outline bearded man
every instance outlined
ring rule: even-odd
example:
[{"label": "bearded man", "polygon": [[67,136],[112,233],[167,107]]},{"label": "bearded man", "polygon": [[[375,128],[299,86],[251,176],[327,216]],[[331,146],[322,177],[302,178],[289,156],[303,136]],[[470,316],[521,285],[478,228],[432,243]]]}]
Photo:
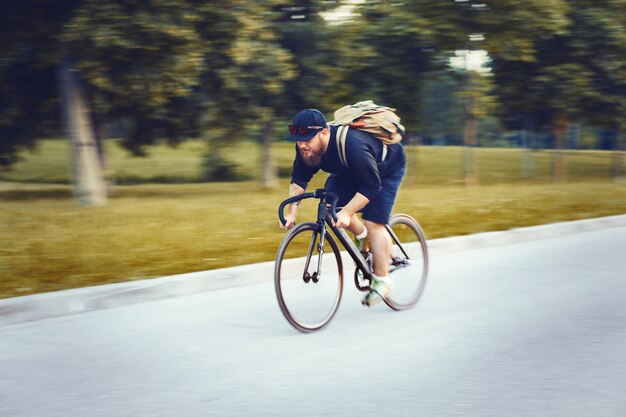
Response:
[{"label": "bearded man", "polygon": [[[345,152],[341,157],[337,142],[337,134],[338,126],[328,125],[324,116],[318,109],[306,109],[296,114],[289,126],[288,141],[296,142],[296,150],[289,192],[290,197],[303,194],[312,178],[320,169],[330,174],[325,184],[325,190],[339,196],[338,207],[342,207],[337,214],[336,227],[345,228],[354,234],[357,247],[361,250],[367,240],[374,260],[374,274],[371,285],[371,289],[362,300],[363,305],[371,306],[377,303],[391,291],[393,283],[389,276],[389,261],[391,257],[392,243],[385,227],[389,220],[398,190],[406,171],[406,157],[402,144],[385,145],[371,133],[349,128],[345,141]],[[285,216],[286,222],[280,226],[285,229],[291,229],[295,224],[298,207],[298,202],[290,205]],[[341,158],[344,154],[347,164],[342,163]],[[357,213],[362,213],[363,222],[358,218]]]}]

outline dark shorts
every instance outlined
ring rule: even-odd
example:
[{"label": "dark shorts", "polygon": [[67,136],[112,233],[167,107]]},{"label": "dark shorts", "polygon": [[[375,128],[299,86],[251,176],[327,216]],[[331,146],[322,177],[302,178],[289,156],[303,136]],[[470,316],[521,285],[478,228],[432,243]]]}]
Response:
[{"label": "dark shorts", "polygon": [[[403,167],[389,176],[381,178],[381,191],[369,202],[365,208],[361,210],[362,218],[366,220],[381,224],[388,224],[399,188],[407,168]],[[325,189],[338,195],[339,199],[337,206],[342,207],[346,205],[354,196],[358,190],[358,185],[353,179],[331,174],[328,178],[325,184]]]}]

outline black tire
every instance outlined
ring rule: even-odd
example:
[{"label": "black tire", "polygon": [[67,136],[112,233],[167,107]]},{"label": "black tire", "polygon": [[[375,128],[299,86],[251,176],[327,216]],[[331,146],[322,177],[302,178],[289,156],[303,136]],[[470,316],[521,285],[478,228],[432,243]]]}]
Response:
[{"label": "black tire", "polygon": [[[274,277],[276,294],[281,311],[289,323],[298,330],[304,332],[312,332],[324,328],[334,316],[339,306],[343,289],[343,268],[339,248],[330,233],[325,235],[324,253],[320,276],[314,275],[318,266],[319,226],[315,223],[308,222],[297,225],[286,235],[277,252]],[[308,252],[312,252],[307,270],[305,270]]]},{"label": "black tire", "polygon": [[402,214],[396,214],[390,220],[389,225],[401,245],[399,246],[394,240],[392,248],[392,255],[393,261],[390,271],[390,276],[395,284],[385,300],[386,304],[394,310],[403,310],[411,308],[417,303],[422,295],[426,285],[428,273],[428,252],[425,235],[417,221],[408,215]]}]

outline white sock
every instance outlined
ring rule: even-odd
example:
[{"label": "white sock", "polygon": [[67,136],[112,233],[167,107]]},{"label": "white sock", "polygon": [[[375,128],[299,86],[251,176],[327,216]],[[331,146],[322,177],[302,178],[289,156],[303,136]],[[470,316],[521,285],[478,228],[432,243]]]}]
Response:
[{"label": "white sock", "polygon": [[367,236],[367,228],[364,228],[364,231],[360,234],[355,236],[356,238],[356,239],[360,240],[366,238]]}]

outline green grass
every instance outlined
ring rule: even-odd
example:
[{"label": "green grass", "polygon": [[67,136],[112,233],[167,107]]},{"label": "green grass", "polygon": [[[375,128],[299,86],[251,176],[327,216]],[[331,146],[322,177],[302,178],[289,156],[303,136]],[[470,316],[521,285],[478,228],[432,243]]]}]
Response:
[{"label": "green grass", "polygon": [[[253,181],[233,183],[198,183],[199,171],[205,149],[201,142],[188,142],[176,149],[158,147],[145,159],[129,158],[115,142],[108,143],[110,174],[117,184],[140,183],[136,185],[113,185],[110,203],[103,207],[79,207],[74,202],[68,180],[68,146],[63,140],[43,141],[39,152],[25,154],[26,159],[11,172],[0,173],[0,198],[0,298],[209,269],[272,260],[284,233],[278,227],[276,207],[287,194],[288,179],[282,178],[278,190],[263,190]],[[626,213],[626,184],[614,182],[610,176],[611,153],[602,152],[568,152],[569,182],[557,184],[551,182],[551,153],[544,151],[532,152],[537,174],[533,179],[523,179],[522,151],[508,149],[477,149],[480,168],[480,187],[463,186],[462,148],[420,148],[409,150],[410,170],[399,195],[396,210],[409,213],[419,220],[429,238],[434,238]],[[258,148],[251,144],[237,144],[230,148],[227,157],[236,161],[242,174],[258,172]],[[275,146],[281,172],[289,172],[293,149],[285,143]],[[310,220],[315,214],[315,204],[306,201],[302,206],[299,220]],[[323,176],[319,174],[310,189],[323,185]]]},{"label": "green grass", "polygon": [[[149,148],[149,155],[144,158],[133,157],[122,149],[118,140],[106,141],[107,175],[115,184],[167,183],[188,183],[201,182],[201,166],[208,147],[201,141],[187,141],[174,148],[164,145],[159,145]],[[16,164],[11,171],[0,171],[0,181],[30,183],[67,184],[71,181],[70,148],[68,140],[42,140],[33,152],[24,152],[22,161]],[[409,181],[422,184],[463,184],[463,147],[414,147],[407,150],[409,158]],[[519,149],[480,149],[476,149],[481,184],[507,183],[529,180],[524,177],[523,160],[526,151]],[[612,153],[601,151],[565,151],[565,158],[571,180],[610,179]],[[259,171],[260,151],[258,143],[237,142],[223,148],[224,157],[236,166],[236,173],[240,178],[251,180],[257,177]],[[534,175],[532,182],[551,182],[552,151],[538,150],[527,152],[534,164]],[[293,144],[282,142],[274,146],[277,163],[282,177],[289,177],[293,155]]]},{"label": "green grass", "polygon": [[[149,182],[162,183],[180,183],[199,182],[201,178],[201,168],[204,156],[208,150],[205,142],[199,141],[186,141],[174,148],[164,144],[157,145],[149,148],[147,157],[134,157],[121,147],[119,140],[110,140],[105,142],[106,166],[106,175],[116,184],[133,184]],[[68,140],[41,140],[34,151],[21,153],[22,160],[16,164],[11,171],[0,172],[0,181],[35,183],[67,184],[71,181],[70,146]],[[237,173],[243,177],[255,174],[257,146],[239,144],[234,147],[224,148],[224,156],[238,166]]]}]

